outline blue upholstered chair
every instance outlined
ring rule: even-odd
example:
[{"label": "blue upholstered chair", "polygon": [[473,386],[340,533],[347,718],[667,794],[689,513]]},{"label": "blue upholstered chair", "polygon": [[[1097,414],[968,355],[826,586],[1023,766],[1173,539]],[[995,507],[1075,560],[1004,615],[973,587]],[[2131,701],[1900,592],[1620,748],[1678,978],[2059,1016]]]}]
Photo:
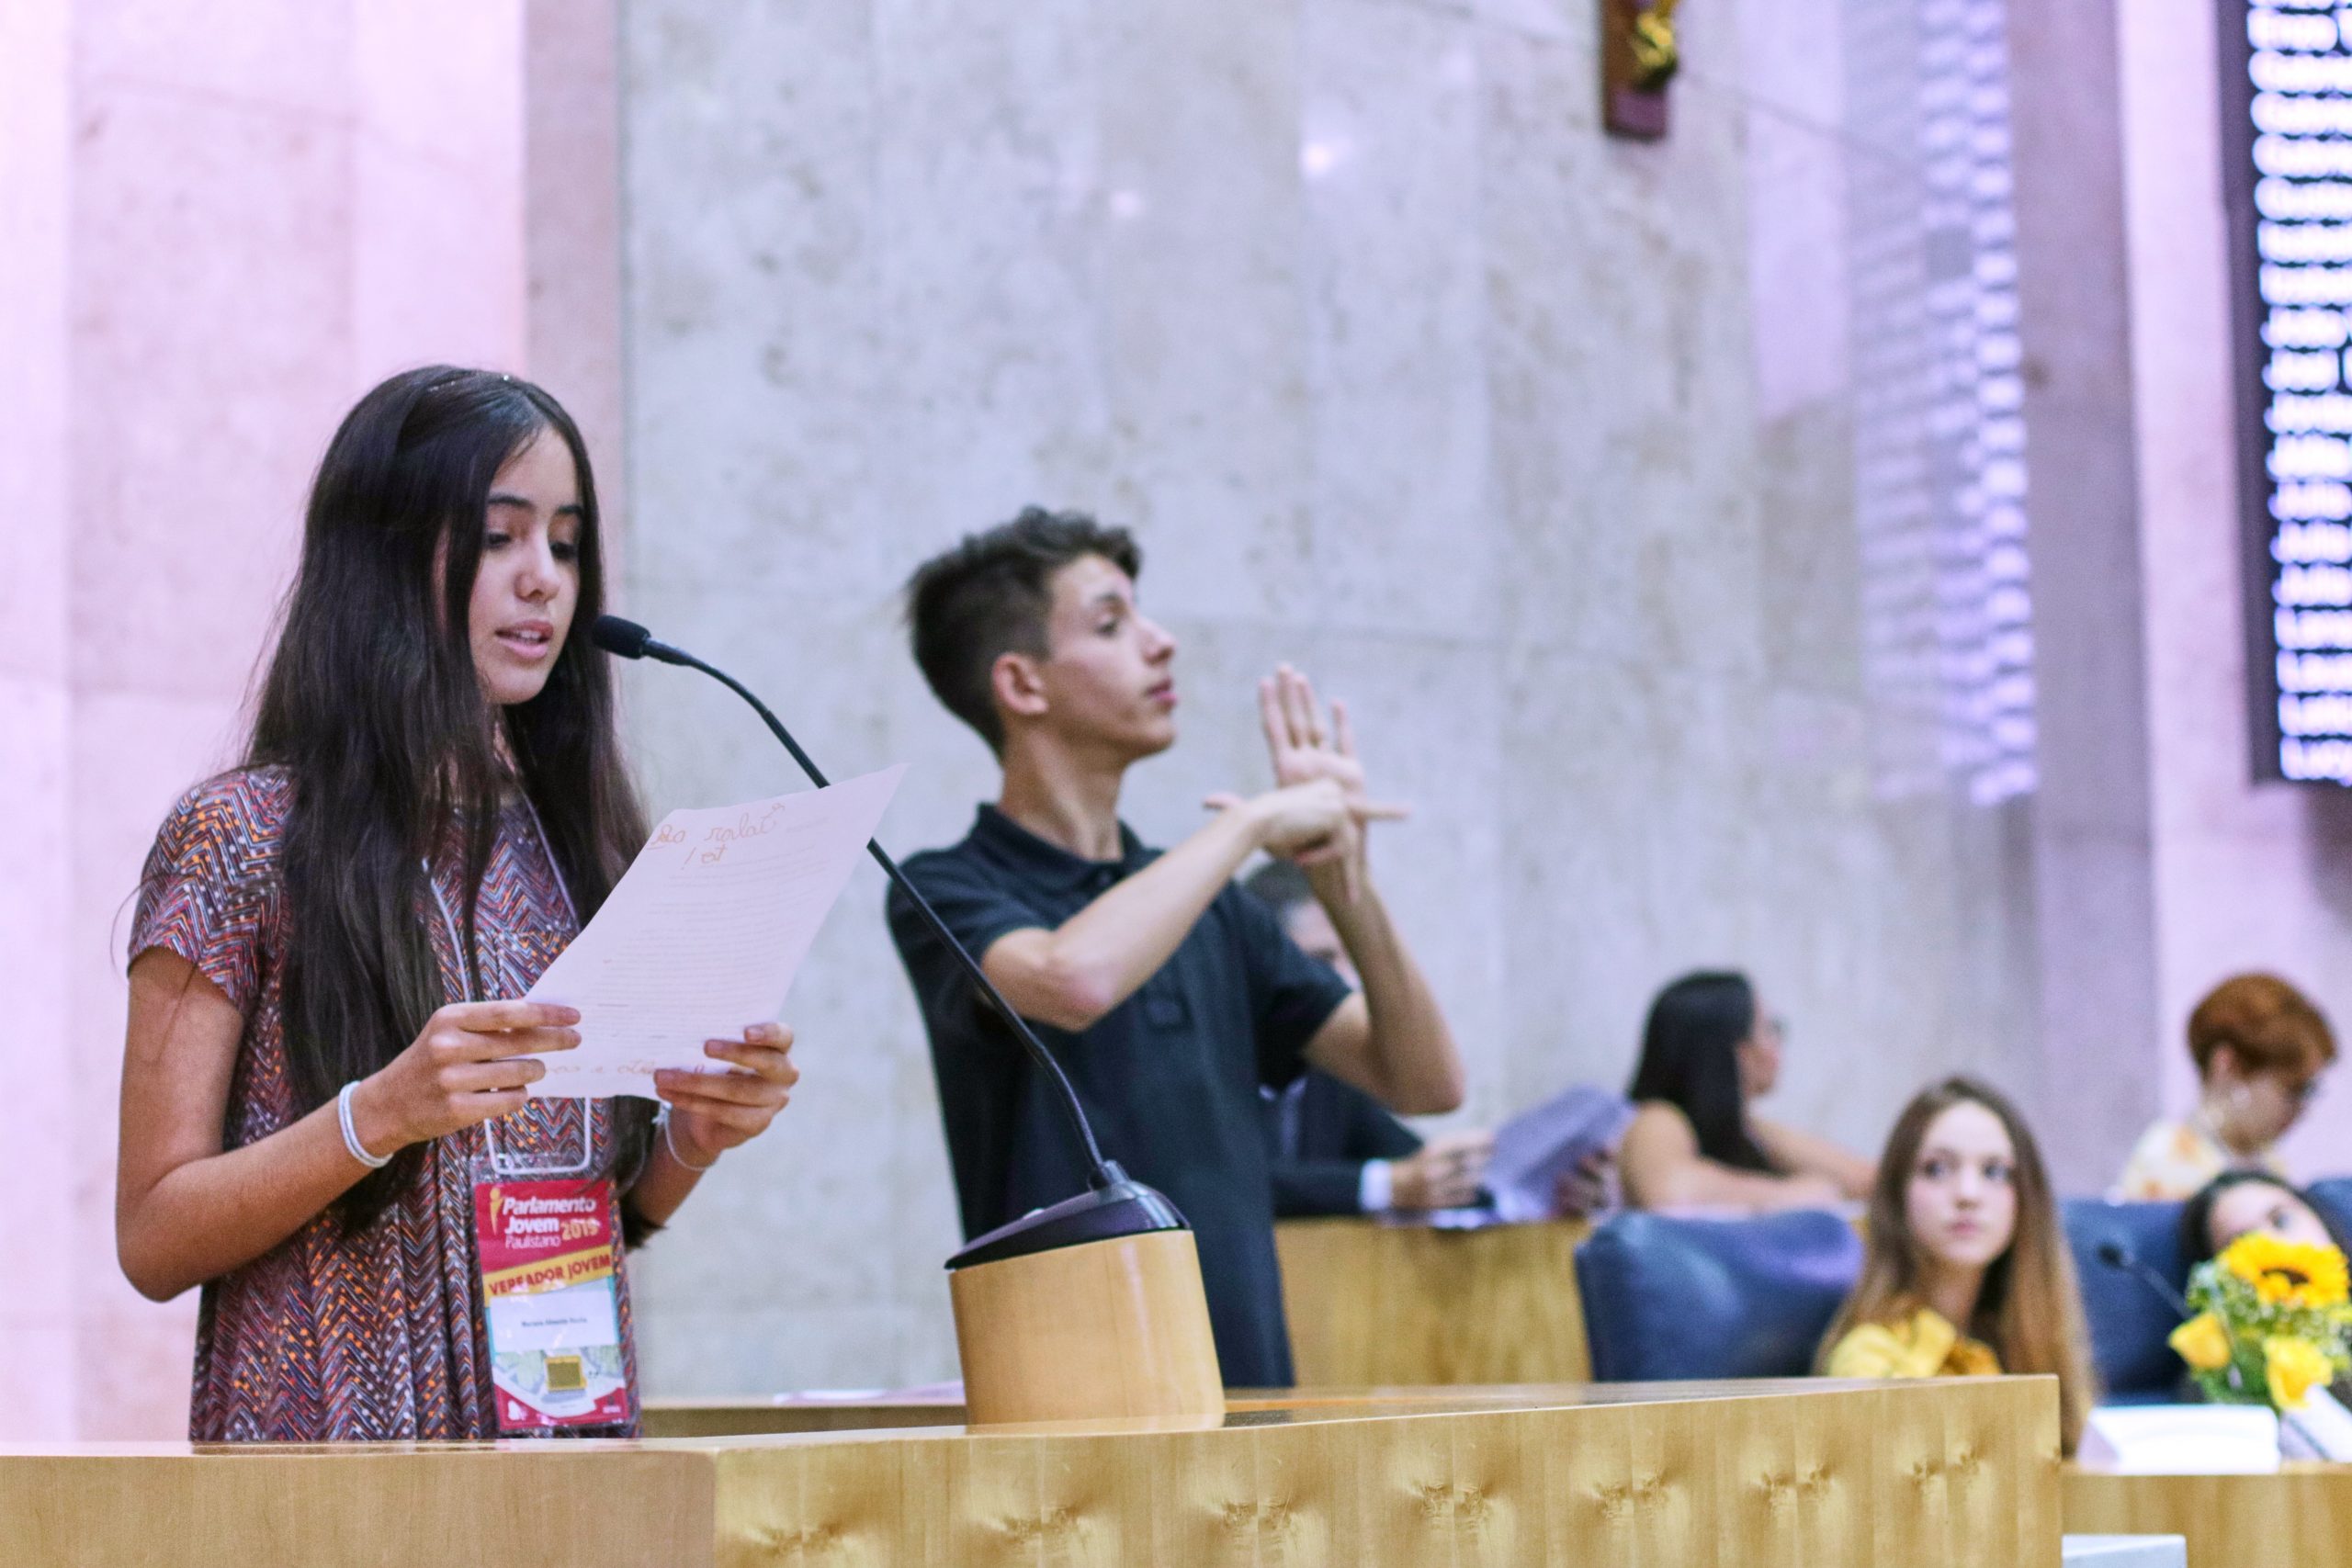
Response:
[{"label": "blue upholstered chair", "polygon": [[[1744,1220],[1696,1220],[1626,1212],[1603,1224],[1576,1253],[1594,1378],[1604,1382],[1791,1376],[1809,1372],[1821,1336],[1858,1276],[1863,1249],[1851,1226],[1832,1213],[1803,1212]],[[2064,1201],[2063,1218],[2079,1278],[2103,1399],[2117,1404],[2176,1398],[2185,1370],[2166,1342],[2178,1313],[2144,1280],[2101,1259],[2100,1247],[2113,1241],[2178,1292],[2192,1260],[2182,1258],[2179,1202]],[[2341,1234],[2352,1235],[2352,1177],[2314,1182],[2310,1195]]]},{"label": "blue upholstered chair", "polygon": [[2338,1235],[2352,1237],[2352,1178],[2339,1177],[2314,1181],[2306,1190],[2325,1219],[2334,1226]]},{"label": "blue upholstered chair", "polygon": [[2188,1262],[2181,1256],[2178,1235],[2182,1204],[2176,1202],[2111,1202],[2096,1199],[2073,1199],[2063,1204],[2063,1219],[2074,1257],[2103,1400],[2113,1403],[2162,1401],[2174,1397],[2186,1369],[2165,1341],[2180,1316],[2145,1280],[2100,1259],[2100,1247],[2112,1241],[2165,1280],[2177,1292],[2185,1282]]},{"label": "blue upholstered chair", "polygon": [[1584,1308],[1593,1377],[1605,1382],[1801,1376],[1807,1373],[1830,1320],[1858,1280],[1862,1245],[1849,1221],[1827,1212],[1798,1212],[1739,1220],[1690,1219],[1628,1212],[1605,1222],[1576,1252],[1576,1273]]}]

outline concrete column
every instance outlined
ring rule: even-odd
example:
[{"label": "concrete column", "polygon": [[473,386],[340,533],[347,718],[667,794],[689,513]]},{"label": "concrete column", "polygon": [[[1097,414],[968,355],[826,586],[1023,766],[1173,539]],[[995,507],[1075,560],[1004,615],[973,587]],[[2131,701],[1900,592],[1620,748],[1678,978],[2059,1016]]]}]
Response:
[{"label": "concrete column", "polygon": [[2115,48],[2118,8],[2111,0],[2081,0],[2064,6],[2012,5],[2009,14],[2016,214],[2030,446],[2040,786],[2032,810],[2041,1027],[2050,1107],[2064,1122],[2048,1141],[2059,1180],[2068,1190],[2098,1190],[2112,1180],[2133,1137],[2157,1108],[2146,1058],[2158,1032],[2146,642],[2137,443],[2132,420],[2133,348],[2122,180],[2125,155]]}]

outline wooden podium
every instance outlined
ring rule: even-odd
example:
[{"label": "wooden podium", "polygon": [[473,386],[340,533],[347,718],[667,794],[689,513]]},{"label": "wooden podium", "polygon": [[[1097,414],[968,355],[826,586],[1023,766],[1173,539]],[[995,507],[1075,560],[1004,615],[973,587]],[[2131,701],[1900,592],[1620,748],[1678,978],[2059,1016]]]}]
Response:
[{"label": "wooden podium", "polygon": [[1578,1382],[1591,1375],[1573,1253],[1591,1227],[1581,1221],[1559,1221],[1455,1231],[1343,1218],[1283,1222],[1275,1229],[1297,1380],[1302,1387]]},{"label": "wooden podium", "polygon": [[1225,1414],[1224,1392],[1192,1232],[1165,1230],[1107,1239],[958,1269],[949,1275],[964,1380],[973,1418],[996,1423],[1110,1416],[1192,1416],[1212,1425]]},{"label": "wooden podium", "polygon": [[[703,1568],[713,1565],[1180,1568],[1232,1563],[1389,1568],[1631,1564],[1690,1568],[2058,1568],[2057,1389],[2051,1379],[1970,1379],[1916,1383],[1808,1382],[1397,1391],[1235,1398],[1224,1421],[1207,1429],[1170,1430],[1144,1420],[991,1427],[919,1426],[602,1442],[206,1450],[167,1445],[0,1450],[0,1560],[10,1564],[196,1568]],[[671,1404],[649,1414],[655,1430],[694,1429],[709,1415],[741,1425],[754,1401]],[[797,1406],[776,1404],[775,1426],[799,1424]]]}]

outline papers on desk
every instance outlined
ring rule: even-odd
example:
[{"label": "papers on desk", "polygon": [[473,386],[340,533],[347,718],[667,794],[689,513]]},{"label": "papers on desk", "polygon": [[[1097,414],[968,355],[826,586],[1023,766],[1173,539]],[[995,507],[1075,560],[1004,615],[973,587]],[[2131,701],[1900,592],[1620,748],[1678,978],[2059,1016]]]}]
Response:
[{"label": "papers on desk", "polygon": [[2279,1438],[2282,1458],[2342,1462],[2352,1461],[2352,1414],[2325,1388],[2315,1388],[2309,1391],[2304,1405],[2281,1416]]},{"label": "papers on desk", "polygon": [[2122,1474],[2211,1474],[2271,1472],[2278,1469],[2281,1456],[2279,1423],[2270,1408],[2256,1405],[2187,1404],[2100,1406],[2092,1411],[2079,1447],[2078,1461],[2086,1469]]},{"label": "papers on desk", "polygon": [[2352,1414],[2325,1389],[2312,1389],[2301,1407],[2279,1416],[2265,1405],[2191,1404],[2101,1406],[2092,1411],[2077,1457],[2086,1468],[2127,1474],[2213,1474],[2269,1472],[2278,1470],[2282,1459],[2352,1461]]},{"label": "papers on desk", "polygon": [[1389,1226],[1464,1231],[1552,1219],[1557,1213],[1555,1196],[1560,1178],[1597,1154],[1612,1156],[1634,1111],[1623,1095],[1593,1086],[1578,1084],[1498,1128],[1476,1203],[1457,1208],[1430,1211],[1387,1211],[1378,1217]]},{"label": "papers on desk", "polygon": [[1494,1198],[1493,1209],[1498,1221],[1511,1223],[1546,1219],[1555,1213],[1555,1191],[1560,1179],[1591,1156],[1612,1152],[1634,1112],[1626,1097],[1591,1085],[1576,1085],[1498,1128],[1483,1184]]},{"label": "papers on desk", "polygon": [[876,829],[906,769],[900,765],[828,787],[727,807],[676,811],[666,817],[590,923],[531,987],[527,998],[580,1009],[582,1044],[544,1057],[548,1074],[528,1089],[535,1098],[654,1097],[652,1073],[663,1067],[728,1070],[703,1051],[707,1039],[738,1037],[748,1024],[777,1018],[800,964]]}]

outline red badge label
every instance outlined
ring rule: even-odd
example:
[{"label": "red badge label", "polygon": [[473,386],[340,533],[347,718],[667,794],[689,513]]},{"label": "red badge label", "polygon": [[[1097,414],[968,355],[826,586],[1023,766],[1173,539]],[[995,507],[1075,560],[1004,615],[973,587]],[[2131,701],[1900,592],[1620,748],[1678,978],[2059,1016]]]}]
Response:
[{"label": "red badge label", "polygon": [[612,1188],[607,1180],[498,1180],[476,1187],[478,1266],[483,1287],[500,1430],[518,1432],[626,1422],[632,1405],[619,1339],[616,1277],[620,1259]]}]

